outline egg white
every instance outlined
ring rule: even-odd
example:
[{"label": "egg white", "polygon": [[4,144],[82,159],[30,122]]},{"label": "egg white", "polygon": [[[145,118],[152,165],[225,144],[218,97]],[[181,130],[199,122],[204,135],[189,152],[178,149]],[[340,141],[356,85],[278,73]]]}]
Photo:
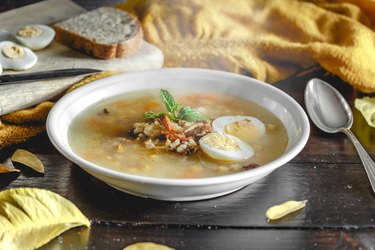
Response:
[{"label": "egg white", "polygon": [[221,135],[232,139],[236,141],[236,142],[239,146],[240,149],[235,151],[230,151],[217,148],[221,145],[217,145],[217,147],[207,144],[204,139],[207,136],[211,136],[212,133],[210,133],[200,138],[199,142],[201,150],[206,154],[212,158],[218,160],[232,162],[236,162],[245,160],[251,157],[254,153],[254,151],[251,146],[236,137],[223,133]]},{"label": "egg white", "polygon": [[40,29],[42,32],[39,36],[35,37],[25,37],[17,34],[17,31],[14,35],[18,42],[29,48],[33,50],[39,50],[44,48],[48,46],[52,41],[54,39],[55,33],[54,29],[46,25],[38,24],[34,24],[32,25],[28,25],[26,26],[33,27]]},{"label": "egg white", "polygon": [[0,75],[1,75],[3,71],[3,68],[0,62]]},{"label": "egg white", "polygon": [[221,133],[227,133],[226,128],[225,130],[226,125],[236,122],[246,120],[257,127],[258,129],[259,134],[259,138],[265,134],[266,130],[264,123],[262,122],[258,119],[254,117],[248,116],[241,116],[237,115],[239,116],[222,116],[215,119],[212,123],[212,125],[213,131]]},{"label": "egg white", "polygon": [[[28,48],[19,45],[13,42],[9,41],[4,41],[0,42],[0,62],[3,68],[3,69],[22,70],[26,70],[32,67],[36,64],[38,59],[37,56],[33,51]],[[5,56],[2,51],[3,47],[8,45],[20,47],[24,50],[25,56],[21,58],[12,59]]]}]

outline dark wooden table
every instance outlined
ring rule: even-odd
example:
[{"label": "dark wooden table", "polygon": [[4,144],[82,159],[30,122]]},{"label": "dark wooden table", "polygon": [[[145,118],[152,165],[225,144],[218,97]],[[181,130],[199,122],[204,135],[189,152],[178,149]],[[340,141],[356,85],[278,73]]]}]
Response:
[{"label": "dark wooden table", "polygon": [[[45,134],[16,147],[26,149],[37,154],[47,167],[45,177],[27,177],[21,176],[11,184],[1,188],[1,190],[17,187],[36,187],[48,189],[60,194],[74,202],[92,222],[91,229],[78,228],[70,230],[43,247],[45,249],[120,249],[134,242],[149,241],[165,244],[178,249],[375,249],[375,199],[362,164],[350,140],[343,134],[327,134],[320,131],[312,124],[310,138],[305,148],[297,157],[265,178],[256,183],[224,197],[194,202],[169,202],[140,198],[117,191],[91,176],[56,152]],[[353,107],[354,98],[361,95],[344,82],[320,69],[306,74],[294,76],[274,85],[294,97],[303,107],[303,92],[307,81],[313,77],[319,77],[333,84],[346,98]],[[274,224],[268,223],[265,218],[265,212],[268,207],[291,199],[296,200],[308,200],[306,208],[298,214]],[[354,125],[352,130],[360,140],[371,156],[375,159],[375,130],[367,126],[360,113],[354,109]],[[14,0],[6,0],[0,2],[0,12],[35,2],[35,0],[20,1]],[[76,2],[86,8],[90,9],[103,5],[111,5],[121,1],[113,0],[100,1],[78,0]],[[1,161],[8,161],[13,149],[0,150]]]}]

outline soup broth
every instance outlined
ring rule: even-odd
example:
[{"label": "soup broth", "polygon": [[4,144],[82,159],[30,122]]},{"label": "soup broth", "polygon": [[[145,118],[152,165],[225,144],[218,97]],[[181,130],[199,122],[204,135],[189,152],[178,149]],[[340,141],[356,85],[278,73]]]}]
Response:
[{"label": "soup broth", "polygon": [[69,144],[76,153],[87,160],[110,169],[130,174],[163,178],[198,178],[224,175],[247,170],[269,162],[277,158],[285,151],[288,141],[286,130],[280,120],[267,110],[255,104],[240,98],[221,94],[191,93],[173,93],[177,101],[196,109],[208,117],[211,121],[218,117],[225,116],[245,115],[255,117],[265,124],[266,132],[262,137],[253,142],[248,142],[255,152],[252,157],[244,161],[232,163],[215,160],[206,156],[200,149],[189,155],[166,151],[161,147],[148,149],[143,142],[134,138],[129,132],[133,130],[133,125],[137,122],[144,121],[144,114],[149,111],[158,112],[165,112],[165,105],[161,102],[157,90],[128,93],[99,103],[90,107],[73,120],[68,132]]}]

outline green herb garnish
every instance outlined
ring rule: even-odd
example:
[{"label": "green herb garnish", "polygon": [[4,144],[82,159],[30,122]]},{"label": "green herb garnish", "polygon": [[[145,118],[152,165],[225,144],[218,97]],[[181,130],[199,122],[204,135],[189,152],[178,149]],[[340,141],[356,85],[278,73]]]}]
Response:
[{"label": "green herb garnish", "polygon": [[170,94],[168,90],[162,89],[160,91],[160,96],[168,112],[169,113],[161,112],[154,112],[150,111],[145,113],[144,116],[145,119],[150,119],[159,118],[163,116],[163,115],[167,115],[170,119],[174,121],[183,120],[191,122],[192,121],[197,121],[208,120],[208,118],[201,113],[195,109],[188,106],[184,106],[184,107],[180,109],[181,104],[183,103],[176,102],[172,95]]},{"label": "green herb garnish", "polygon": [[144,118],[147,119],[151,119],[158,118],[166,114],[163,112],[156,112],[156,113],[151,111],[150,112],[146,112],[144,115]]},{"label": "green herb garnish", "polygon": [[195,109],[188,106],[186,106],[179,110],[178,118],[182,120],[191,121],[196,121],[207,120],[207,118],[201,113]]},{"label": "green herb garnish", "polygon": [[181,105],[181,103],[177,103],[173,97],[169,92],[168,90],[161,89],[160,92],[160,96],[164,103],[166,107],[167,111],[173,115],[173,117],[177,117],[177,113],[180,105]]}]

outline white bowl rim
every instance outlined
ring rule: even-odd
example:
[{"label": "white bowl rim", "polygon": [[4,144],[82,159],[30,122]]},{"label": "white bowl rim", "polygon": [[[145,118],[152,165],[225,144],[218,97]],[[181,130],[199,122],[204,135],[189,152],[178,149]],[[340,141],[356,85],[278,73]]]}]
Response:
[{"label": "white bowl rim", "polygon": [[[283,91],[270,84],[258,80],[250,77],[229,72],[217,70],[198,68],[163,68],[159,69],[155,69],[115,74],[111,76],[96,80],[73,91],[65,95],[58,100],[49,113],[46,124],[47,134],[55,148],[64,156],[82,168],[89,173],[94,172],[102,175],[120,180],[125,179],[134,182],[174,186],[195,186],[199,185],[204,186],[221,184],[233,182],[255,177],[259,175],[266,175],[285,164],[295,157],[305,146],[308,140],[310,132],[310,126],[308,118],[305,112],[300,105],[290,96]],[[298,142],[289,149],[287,153],[268,163],[255,168],[240,172],[219,176],[199,178],[166,178],[152,177],[128,174],[97,165],[84,159],[76,154],[71,150],[67,151],[61,145],[56,137],[56,133],[54,130],[53,121],[58,117],[59,113],[64,111],[64,106],[66,102],[83,92],[93,91],[106,85],[108,81],[114,80],[128,75],[136,76],[156,72],[172,72],[175,71],[184,71],[184,74],[200,74],[211,73],[216,74],[220,77],[229,77],[250,80],[258,84],[262,84],[264,88],[268,88],[272,91],[276,92],[293,105],[301,119],[303,130]],[[85,167],[78,163],[79,162],[83,163]]]}]

